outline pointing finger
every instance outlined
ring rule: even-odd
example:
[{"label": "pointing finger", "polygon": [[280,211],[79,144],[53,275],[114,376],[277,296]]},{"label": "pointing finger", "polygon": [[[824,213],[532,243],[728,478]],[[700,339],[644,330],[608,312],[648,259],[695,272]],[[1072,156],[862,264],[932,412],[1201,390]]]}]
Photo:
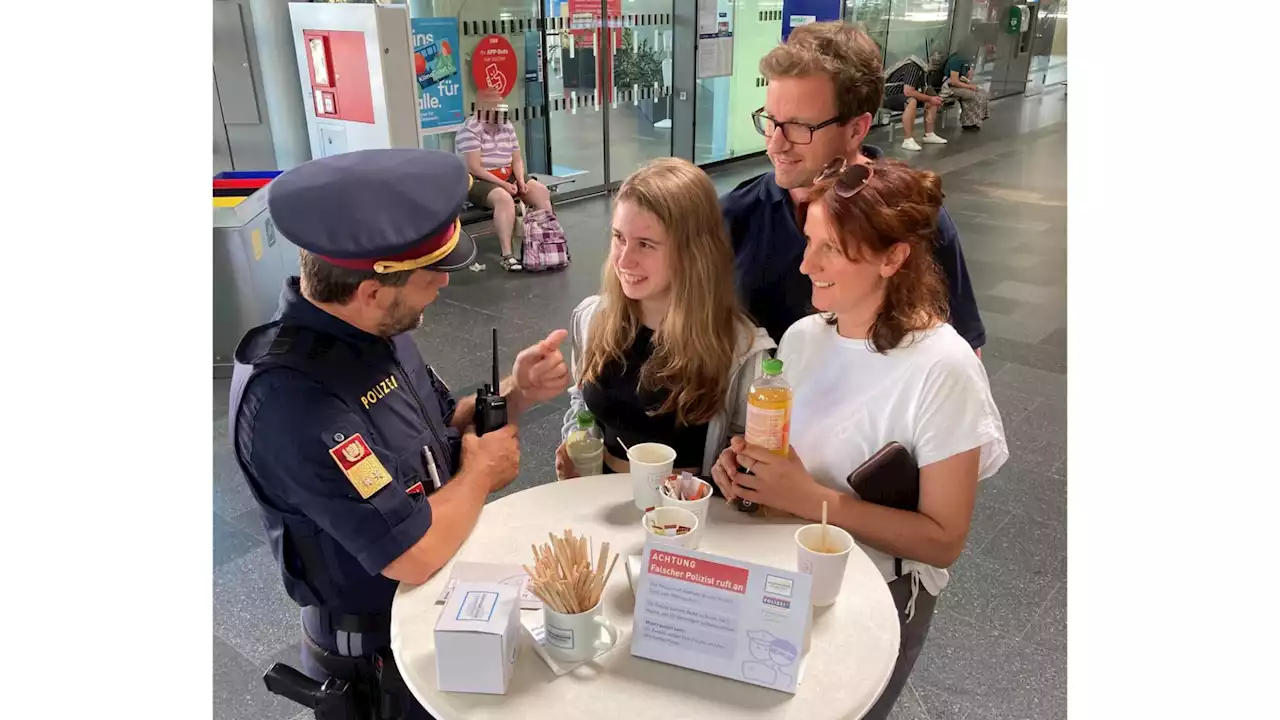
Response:
[{"label": "pointing finger", "polygon": [[540,343],[545,351],[550,352],[558,348],[568,336],[567,330],[563,329],[558,329],[553,331]]}]

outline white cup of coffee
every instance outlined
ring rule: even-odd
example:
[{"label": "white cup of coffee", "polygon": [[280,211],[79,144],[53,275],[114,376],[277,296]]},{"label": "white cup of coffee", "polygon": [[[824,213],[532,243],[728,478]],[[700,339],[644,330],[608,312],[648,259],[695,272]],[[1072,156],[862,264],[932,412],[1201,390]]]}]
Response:
[{"label": "white cup of coffee", "polygon": [[846,531],[833,525],[824,526],[820,524],[811,524],[801,528],[794,534],[797,550],[797,567],[798,571],[812,576],[811,602],[815,606],[827,606],[834,603],[841,589],[849,555],[854,545],[853,537]]},{"label": "white cup of coffee", "polygon": [[[560,613],[543,604],[544,648],[555,660],[567,663],[583,662],[614,646],[619,638],[618,630],[602,613],[603,598],[596,606],[585,612],[573,614]],[[608,636],[607,641],[602,637],[602,633]]]},{"label": "white cup of coffee", "polygon": [[671,474],[676,456],[676,451],[669,446],[659,443],[640,443],[628,448],[628,460],[633,489],[633,501],[638,509],[647,510],[661,505],[660,484]]},{"label": "white cup of coffee", "polygon": [[657,507],[645,513],[641,522],[647,541],[689,549],[694,549],[699,527],[698,517],[692,512],[683,508],[669,507]]},{"label": "white cup of coffee", "polygon": [[701,538],[706,529],[710,503],[712,496],[712,489],[709,483],[699,478],[697,482],[705,494],[701,499],[691,501],[687,501],[671,497],[660,491],[662,507],[671,507],[685,509],[694,514],[697,519],[697,527],[693,532],[694,537],[688,547],[695,550],[699,547]]}]

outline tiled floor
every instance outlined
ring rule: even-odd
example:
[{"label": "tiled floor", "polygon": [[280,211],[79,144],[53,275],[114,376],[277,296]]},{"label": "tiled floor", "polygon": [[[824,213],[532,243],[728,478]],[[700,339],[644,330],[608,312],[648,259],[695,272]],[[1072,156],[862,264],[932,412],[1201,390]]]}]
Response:
[{"label": "tiled floor", "polygon": [[[956,564],[952,585],[943,594],[928,642],[893,716],[899,720],[987,720],[1066,717],[1066,213],[1066,101],[1059,89],[1038,97],[993,103],[993,117],[981,133],[963,134],[953,126],[945,132],[953,142],[915,155],[887,147],[889,153],[943,174],[948,207],[959,229],[990,340],[983,355],[1009,438],[1012,458],[999,475],[982,483],[967,550]],[[260,675],[274,661],[296,662],[298,650],[297,610],[284,594],[251,498],[236,470],[226,438],[227,381],[213,382],[214,530],[214,717],[223,720],[293,720],[311,716],[298,706],[266,693]],[[558,212],[572,244],[574,264],[566,273],[514,276],[497,270],[497,244],[491,235],[482,241],[487,273],[459,273],[433,306],[416,338],[426,357],[456,391],[470,389],[483,380],[489,327],[499,327],[504,362],[555,326],[563,327],[578,300],[596,291],[607,244],[608,202],[601,197],[564,205]],[[523,423],[523,473],[503,495],[549,481],[563,403],[538,407]],[[764,163],[751,163],[715,177],[722,191],[762,170]]]}]

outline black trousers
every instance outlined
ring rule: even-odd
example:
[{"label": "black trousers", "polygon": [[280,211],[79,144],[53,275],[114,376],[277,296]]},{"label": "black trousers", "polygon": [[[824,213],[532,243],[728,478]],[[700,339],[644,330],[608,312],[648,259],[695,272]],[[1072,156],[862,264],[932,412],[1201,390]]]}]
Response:
[{"label": "black trousers", "polygon": [[[374,653],[390,647],[390,630],[389,625],[361,633],[349,633],[334,628],[326,614],[314,608],[304,607],[302,611],[302,627],[304,635],[300,670],[309,677],[321,682],[334,675],[322,665],[317,651],[345,658],[356,657],[367,658],[371,664]],[[406,687],[401,694],[400,706],[405,709],[399,720],[436,720],[412,696]],[[384,653],[385,657],[394,665],[395,661],[391,653]],[[352,681],[358,678],[337,676],[344,680]],[[399,673],[399,668],[392,668],[395,673]]]},{"label": "black trousers", "polygon": [[886,720],[906,684],[914,665],[922,650],[926,640],[938,599],[929,593],[921,583],[918,589],[912,619],[908,623],[906,609],[911,597],[911,574],[898,578],[888,584],[897,611],[900,624],[900,646],[894,669],[888,684],[878,700],[865,716],[865,720]]}]

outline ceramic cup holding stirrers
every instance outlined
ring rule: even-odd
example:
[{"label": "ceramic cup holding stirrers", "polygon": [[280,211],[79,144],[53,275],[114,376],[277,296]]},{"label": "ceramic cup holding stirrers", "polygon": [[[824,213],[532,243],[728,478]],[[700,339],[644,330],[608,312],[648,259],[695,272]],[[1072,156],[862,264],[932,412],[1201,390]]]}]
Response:
[{"label": "ceramic cup holding stirrers", "polygon": [[849,555],[854,543],[852,536],[842,528],[827,524],[827,504],[823,503],[823,523],[807,525],[796,531],[795,538],[797,549],[797,570],[812,576],[811,602],[815,606],[827,606],[834,603],[841,589]]},{"label": "ceramic cup holding stirrers", "polygon": [[[618,630],[603,614],[601,607],[603,592],[618,557],[616,553],[610,558],[608,542],[603,542],[594,563],[588,539],[567,529],[561,538],[549,533],[550,542],[534,548],[534,567],[523,566],[530,579],[528,588],[543,601],[545,650],[558,661],[573,663],[589,660],[618,643]],[[607,642],[602,633],[608,636]]]},{"label": "ceramic cup holding stirrers", "polygon": [[697,516],[689,510],[673,507],[659,507],[649,511],[642,517],[642,524],[647,540],[651,539],[658,543],[693,549],[699,524]]},{"label": "ceramic cup holding stirrers", "polygon": [[660,488],[661,501],[662,507],[674,507],[688,510],[696,516],[698,525],[688,546],[691,550],[700,547],[700,541],[706,530],[712,490],[712,485],[688,472],[670,475]]},{"label": "ceramic cup holding stirrers", "polygon": [[661,505],[661,497],[659,490],[661,483],[671,474],[676,456],[676,451],[669,446],[659,443],[641,443],[627,448],[628,459],[633,491],[633,500],[637,508],[645,511]]}]

